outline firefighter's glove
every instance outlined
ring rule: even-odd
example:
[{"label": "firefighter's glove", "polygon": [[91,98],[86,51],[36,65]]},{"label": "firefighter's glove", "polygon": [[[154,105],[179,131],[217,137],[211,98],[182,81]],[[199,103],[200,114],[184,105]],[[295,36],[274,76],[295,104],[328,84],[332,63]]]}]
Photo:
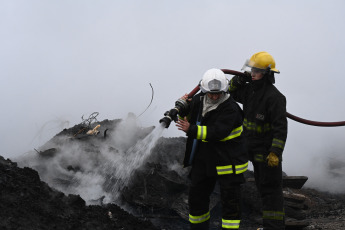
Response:
[{"label": "firefighter's glove", "polygon": [[267,159],[268,163],[268,166],[271,167],[277,167],[279,163],[279,159],[277,155],[275,153],[271,152],[270,152],[266,159]]},{"label": "firefighter's glove", "polygon": [[234,76],[232,80],[235,82],[236,82],[237,85],[244,85],[246,83],[251,81],[251,77],[250,73],[246,72],[245,71],[243,76]]},{"label": "firefighter's glove", "polygon": [[245,82],[251,82],[252,79],[251,74],[250,72],[244,72],[244,76],[241,77],[243,78]]}]

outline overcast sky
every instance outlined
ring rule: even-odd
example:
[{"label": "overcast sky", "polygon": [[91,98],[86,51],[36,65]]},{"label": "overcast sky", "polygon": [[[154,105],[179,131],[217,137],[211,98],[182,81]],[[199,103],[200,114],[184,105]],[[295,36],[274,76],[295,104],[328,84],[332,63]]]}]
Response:
[{"label": "overcast sky", "polygon": [[[108,0],[95,1],[89,0],[0,0],[0,102],[1,110],[0,155],[11,158],[40,146],[65,127],[71,127],[81,122],[81,116],[87,117],[93,112],[99,112],[98,120],[125,118],[130,111],[138,115],[144,111],[151,99],[150,82],[154,89],[154,99],[152,105],[139,119],[141,126],[156,126],[163,113],[174,105],[175,100],[195,87],[205,71],[211,68],[227,68],[239,71],[246,59],[256,52],[265,51],[271,53],[281,74],[276,76],[276,86],[287,98],[287,111],[308,120],[327,121],[345,121],[344,91],[345,75],[342,71],[345,60],[345,1],[292,0],[288,1],[244,1],[227,0],[207,1],[197,0],[193,1],[129,0],[124,1]],[[293,175],[316,175],[317,167],[323,167],[324,160],[329,156],[345,160],[345,127],[323,128],[308,126],[289,120],[289,132],[284,157],[284,170]],[[165,137],[185,136],[173,125],[163,133]]]}]

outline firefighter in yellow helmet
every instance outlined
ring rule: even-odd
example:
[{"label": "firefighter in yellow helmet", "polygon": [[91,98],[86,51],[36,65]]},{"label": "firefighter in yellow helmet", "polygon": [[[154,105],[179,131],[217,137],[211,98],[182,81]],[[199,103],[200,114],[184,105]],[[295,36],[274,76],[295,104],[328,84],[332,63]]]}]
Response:
[{"label": "firefighter in yellow helmet", "polygon": [[247,140],[249,156],[254,168],[254,173],[256,184],[261,196],[263,207],[263,230],[273,229],[277,230],[285,229],[285,219],[282,188],[282,156],[287,136],[286,97],[274,86],[275,80],[274,74],[281,73],[276,68],[274,59],[268,52],[257,52],[245,64],[242,69],[246,72],[246,77],[234,76],[231,80],[229,89],[230,93],[236,101],[243,104],[244,118],[244,134]]}]

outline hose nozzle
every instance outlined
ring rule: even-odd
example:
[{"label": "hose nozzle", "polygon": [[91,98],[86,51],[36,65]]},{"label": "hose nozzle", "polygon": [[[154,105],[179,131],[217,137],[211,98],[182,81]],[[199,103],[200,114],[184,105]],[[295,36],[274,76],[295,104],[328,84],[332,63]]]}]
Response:
[{"label": "hose nozzle", "polygon": [[188,108],[188,104],[185,100],[181,99],[178,99],[175,103],[175,107],[169,111],[165,112],[163,118],[159,120],[160,123],[164,123],[165,124],[165,128],[167,128],[169,127],[171,122],[174,121],[176,122],[178,119],[178,113],[182,111],[184,111]]},{"label": "hose nozzle", "polygon": [[166,116],[159,120],[160,124],[161,123],[166,127],[164,128],[168,128],[169,127],[172,120],[171,119],[169,116]]},{"label": "hose nozzle", "polygon": [[171,122],[174,121],[176,122],[178,118],[177,117],[178,112],[177,108],[174,108],[169,111],[167,111],[164,113],[164,117],[158,122],[163,123],[165,124],[165,128],[168,128],[169,127]]}]

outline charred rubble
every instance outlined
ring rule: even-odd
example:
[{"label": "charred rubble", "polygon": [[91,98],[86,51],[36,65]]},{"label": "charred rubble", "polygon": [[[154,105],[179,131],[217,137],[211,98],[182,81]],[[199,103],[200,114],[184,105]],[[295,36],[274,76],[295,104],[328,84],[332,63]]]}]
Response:
[{"label": "charred rubble", "polygon": [[[0,158],[0,192],[1,196],[0,205],[1,221],[0,228],[7,229],[153,229],[188,229],[188,176],[189,170],[181,166],[186,138],[182,137],[174,138],[159,138],[142,165],[131,172],[129,180],[120,187],[114,187],[121,179],[114,177],[114,172],[110,170],[98,170],[106,168],[102,164],[109,161],[109,156],[104,156],[105,148],[107,154],[128,157],[128,149],[137,144],[152,133],[155,127],[142,128],[136,124],[126,123],[126,128],[131,125],[132,132],[120,131],[121,136],[125,136],[125,142],[114,142],[114,137],[125,121],[120,120],[108,120],[87,124],[83,123],[62,131],[37,150],[33,151],[31,155],[18,160],[19,168],[14,162]],[[344,195],[327,194],[303,187],[308,178],[303,176],[290,176],[284,175],[284,194],[287,229],[341,229],[345,226]],[[252,172],[248,170],[245,174],[247,181],[242,187],[243,219],[241,223],[241,229],[254,229],[261,225],[261,206],[259,196],[255,186]],[[91,197],[77,192],[88,190],[88,186],[82,187],[81,191],[74,188],[83,183],[77,180],[83,172],[86,176],[91,173],[100,175],[102,193],[97,193],[98,197]],[[219,199],[219,190],[217,186],[211,197],[210,207],[211,211],[211,229],[219,229],[221,218],[221,209]],[[54,169],[49,163],[59,158],[59,169],[51,173]],[[70,159],[76,151],[81,152],[83,159],[79,156],[76,162]],[[66,154],[66,149],[74,148],[77,142],[79,147]],[[134,117],[129,117],[130,121],[134,121]],[[36,163],[29,163],[34,158]],[[92,165],[88,169],[85,164]],[[90,134],[90,130],[96,131]]]},{"label": "charred rubble", "polygon": [[158,229],[151,224],[153,223],[135,217],[114,204],[107,204],[102,206],[90,205],[86,205],[85,201],[78,195],[66,195],[50,187],[44,182],[41,181],[37,171],[27,167],[19,168],[16,163],[4,158],[0,156],[0,229],[9,230],[18,230],[22,229],[28,230],[59,229],[64,230],[71,229],[88,229],[92,230],[97,229],[101,230],[116,229]]}]

